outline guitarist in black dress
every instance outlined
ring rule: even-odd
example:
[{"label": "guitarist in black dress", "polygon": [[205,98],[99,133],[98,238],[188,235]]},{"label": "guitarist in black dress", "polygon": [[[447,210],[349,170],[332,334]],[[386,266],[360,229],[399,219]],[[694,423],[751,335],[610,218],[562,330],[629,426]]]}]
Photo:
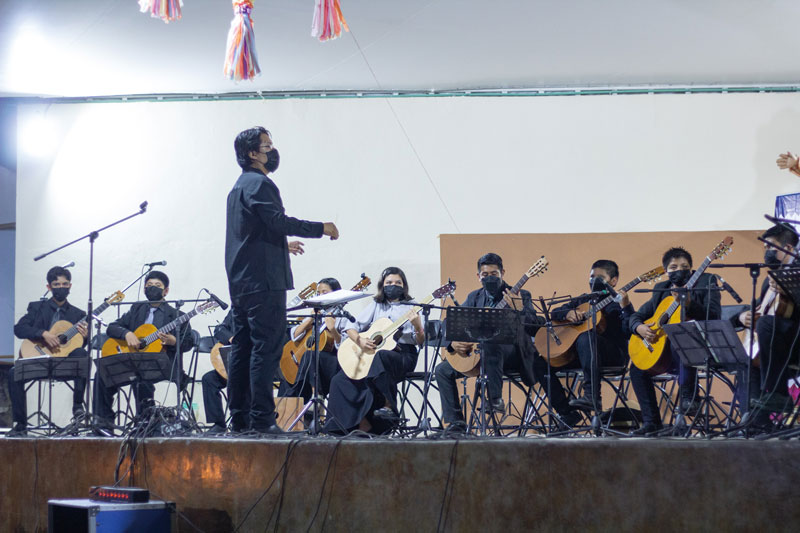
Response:
[{"label": "guitarist in black dress", "polygon": [[[120,318],[108,325],[107,332],[109,338],[123,340],[133,349],[141,343],[134,331],[142,324],[152,324],[158,329],[178,318],[182,313],[163,301],[169,291],[169,277],[161,271],[151,271],[145,278],[145,296],[148,301],[135,303]],[[101,432],[112,428],[114,412],[112,407],[114,396],[120,387],[105,384],[99,375],[95,385],[95,404],[96,426]],[[193,343],[189,322],[178,328],[174,335],[170,333],[160,333],[158,337],[171,361],[175,362],[176,355],[190,350]],[[136,413],[141,414],[146,407],[152,404],[155,388],[152,383],[137,381],[131,384],[136,401]],[[173,364],[172,380],[176,380],[181,365]],[[181,386],[185,388],[190,378],[184,373],[181,379]]]},{"label": "guitarist in black dress", "polygon": [[[652,296],[640,309],[632,314],[630,320],[630,331],[649,342],[657,340],[655,334],[644,322],[653,316],[662,300],[671,295],[677,298],[679,294],[669,289],[684,287],[692,275],[692,255],[682,247],[674,247],[667,250],[662,257],[662,264],[670,280],[657,283]],[[639,429],[632,431],[634,435],[645,436],[661,430],[663,426],[651,374],[631,364],[630,378],[641,409],[643,424]],[[718,320],[721,315],[721,301],[719,291],[714,290],[717,286],[716,277],[704,272],[698,279],[693,291],[687,292],[684,320]],[[684,366],[675,354],[671,354],[672,361],[669,373],[678,375],[680,387],[679,408],[682,413],[689,414],[696,412],[699,403],[697,397],[698,384],[696,368]]]},{"label": "guitarist in black dress", "polygon": [[[14,327],[14,332],[17,337],[47,344],[51,348],[57,347],[59,343],[58,337],[48,331],[56,322],[63,320],[76,324],[86,317],[86,313],[68,302],[67,298],[71,287],[71,273],[65,268],[56,265],[46,273],[47,287],[52,293],[53,297],[47,300],[30,302],[26,313]],[[27,410],[24,383],[15,379],[14,367],[8,373],[9,394],[12,406],[13,429],[6,435],[10,437],[26,434],[27,429]],[[73,416],[78,417],[85,413],[84,398],[86,379],[80,378],[73,381]],[[71,358],[78,357],[84,358],[88,356],[86,350],[82,347],[74,350],[67,356]],[[85,326],[79,324],[77,330],[86,339],[88,335]]]},{"label": "guitarist in black dress", "polygon": [[[591,411],[595,409],[595,404],[602,411],[599,377],[593,373],[600,370],[603,366],[625,366],[628,362],[627,346],[630,335],[628,324],[634,309],[625,291],[619,291],[620,302],[614,301],[602,308],[603,326],[597,328],[596,343],[598,356],[596,367],[592,365],[592,333],[588,331],[581,333],[575,341],[574,348],[577,353],[577,360],[569,364],[574,368],[582,368],[584,377],[582,396],[570,401],[570,405],[582,410]],[[615,261],[600,259],[592,264],[590,272],[590,292],[604,291],[611,292],[619,281],[619,267]],[[562,321],[579,322],[585,319],[592,320],[576,308],[592,300],[591,296],[575,298],[563,306],[551,311],[552,320]]]},{"label": "guitarist in black dress", "polygon": [[[462,305],[466,307],[494,307],[504,299],[511,309],[522,307],[522,321],[525,330],[518,343],[509,345],[485,344],[481,355],[488,381],[488,394],[490,411],[502,414],[505,410],[502,394],[502,377],[504,372],[519,372],[524,383],[530,387],[537,381],[547,392],[549,379],[552,404],[567,425],[575,425],[580,419],[580,415],[569,406],[565,392],[560,381],[553,372],[548,372],[547,362],[537,353],[531,339],[543,321],[538,317],[531,301],[531,294],[525,290],[520,290],[519,296],[512,295],[511,288],[503,279],[504,272],[502,258],[496,253],[487,253],[477,260],[477,276],[483,287],[471,292]],[[450,431],[460,432],[466,429],[464,414],[461,410],[456,381],[465,376],[453,368],[449,361],[443,361],[434,369],[440,396],[444,421],[450,424]],[[446,349],[452,353],[464,353],[472,347],[471,343],[454,341],[447,344]]]}]

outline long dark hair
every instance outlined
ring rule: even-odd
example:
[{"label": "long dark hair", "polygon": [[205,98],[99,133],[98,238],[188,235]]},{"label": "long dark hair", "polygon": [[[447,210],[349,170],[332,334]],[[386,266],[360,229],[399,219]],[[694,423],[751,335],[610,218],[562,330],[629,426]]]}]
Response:
[{"label": "long dark hair", "polygon": [[405,273],[400,268],[391,266],[386,268],[381,274],[377,287],[378,291],[374,299],[378,303],[387,303],[388,301],[383,290],[385,278],[389,275],[395,274],[401,277],[403,284],[403,296],[401,297],[401,301],[407,301],[413,299],[409,294],[409,289],[407,279]]}]

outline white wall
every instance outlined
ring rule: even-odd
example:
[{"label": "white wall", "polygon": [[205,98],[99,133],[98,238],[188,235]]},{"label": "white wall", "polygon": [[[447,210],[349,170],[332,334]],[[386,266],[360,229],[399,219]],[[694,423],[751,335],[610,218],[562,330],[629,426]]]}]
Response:
[{"label": "white wall", "polygon": [[[227,296],[223,257],[225,196],[238,174],[232,146],[236,133],[258,123],[271,130],[283,162],[275,175],[289,215],[337,223],[342,235],[337,242],[306,240],[306,254],[292,259],[297,288],[325,276],[335,276],[345,285],[353,285],[362,271],[376,279],[383,267],[397,264],[407,271],[414,296],[432,290],[439,282],[439,233],[534,233],[742,229],[766,226],[762,214],[772,212],[775,195],[798,191],[800,183],[773,163],[779,151],[799,150],[800,94],[713,94],[518,98],[420,98],[389,101],[445,202],[441,202],[385,100],[365,99],[54,105],[31,105],[20,108],[19,125],[42,115],[53,127],[55,139],[33,157],[20,145],[17,201],[16,318],[42,293],[47,268],[75,259],[73,302],[83,306],[87,296],[88,244],[84,242],[36,264],[32,257],[135,211],[142,200],[150,201],[148,213],[102,234],[95,245],[95,301],[136,277],[142,263],[167,259],[173,297],[193,298],[202,286]],[[219,312],[192,322],[199,331],[224,316]]]}]

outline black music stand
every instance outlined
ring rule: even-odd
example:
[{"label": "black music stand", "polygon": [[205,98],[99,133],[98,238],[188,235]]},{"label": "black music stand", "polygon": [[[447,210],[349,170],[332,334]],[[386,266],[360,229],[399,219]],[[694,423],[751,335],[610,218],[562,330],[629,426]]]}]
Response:
[{"label": "black music stand", "polygon": [[[450,341],[456,341],[480,343],[482,352],[484,344],[514,344],[517,338],[518,330],[521,325],[517,311],[509,308],[491,308],[447,307],[446,338]],[[486,407],[489,401],[487,388],[488,382],[485,370],[485,358],[482,354],[480,361],[480,372],[476,382],[475,399],[479,394],[481,399],[480,418],[480,435],[486,435],[487,413]]]},{"label": "black music stand", "polygon": [[[59,357],[41,356],[43,357],[20,358],[15,361],[14,380],[18,382],[37,381],[41,387],[41,381],[46,381],[50,387],[53,381],[63,381],[74,380],[78,378],[84,378],[88,380],[88,371],[86,358],[80,357]],[[37,411],[28,417],[38,416],[39,424],[31,429],[43,429],[48,432],[53,429],[61,429],[52,422],[52,387],[49,388],[47,413],[42,412],[41,388],[38,394]],[[47,421],[46,425],[41,424],[42,417]]]},{"label": "black music stand", "polygon": [[[711,381],[712,367],[727,370],[741,369],[750,364],[750,360],[731,322],[727,320],[698,321],[692,320],[675,324],[664,324],[664,330],[670,342],[671,348],[678,356],[685,366],[704,367],[706,374],[706,392],[701,401],[700,411],[705,412],[704,431],[706,435],[710,435]],[[694,417],[692,425],[688,427],[685,437],[689,435],[697,423],[698,417]]]}]

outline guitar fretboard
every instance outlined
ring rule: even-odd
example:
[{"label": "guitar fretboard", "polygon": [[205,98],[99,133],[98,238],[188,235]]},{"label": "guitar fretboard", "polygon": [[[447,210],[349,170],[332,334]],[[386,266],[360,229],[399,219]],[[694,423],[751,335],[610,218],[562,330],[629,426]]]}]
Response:
[{"label": "guitar fretboard", "polygon": [[[688,290],[691,290],[697,282],[699,278],[704,272],[713,259],[708,255],[700,266],[690,278],[684,287]],[[675,300],[668,308],[665,313],[666,317],[667,318],[671,317],[679,307],[679,301]]]},{"label": "guitar fretboard", "polygon": [[[611,303],[615,300],[615,296],[609,295],[598,303],[596,306],[596,310],[599,311]],[[626,292],[626,293],[636,286],[642,282],[641,277],[638,277],[624,286],[619,290]]]},{"label": "guitar fretboard", "polygon": [[[75,324],[66,331],[64,333],[65,340],[64,344],[74,337],[78,332],[77,326],[80,324],[86,325],[86,316],[79,321],[79,322]],[[111,304],[107,301],[106,301],[93,310],[93,315],[98,315],[105,311]]]},{"label": "guitar fretboard", "polygon": [[143,339],[144,345],[146,346],[158,339],[159,334],[168,333],[174,330],[178,327],[184,324],[200,312],[204,310],[204,308],[198,307],[185,314],[180,316],[171,322],[160,328],[155,332],[149,335]]}]

